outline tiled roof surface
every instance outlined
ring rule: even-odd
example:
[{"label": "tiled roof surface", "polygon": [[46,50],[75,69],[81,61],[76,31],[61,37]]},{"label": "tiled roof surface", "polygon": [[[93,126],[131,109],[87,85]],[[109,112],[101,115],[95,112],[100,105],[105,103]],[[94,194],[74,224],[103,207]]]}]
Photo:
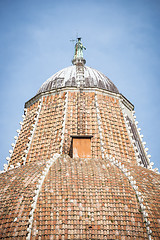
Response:
[{"label": "tiled roof surface", "polygon": [[34,240],[39,238],[35,236],[46,236],[46,238],[56,239],[120,239],[126,236],[139,238],[147,236],[141,213],[138,211],[139,207],[133,190],[126,179],[121,172],[107,161],[92,159],[72,159],[67,157],[58,159],[56,163],[52,166],[42,187],[37,204],[37,209],[34,222],[32,236]]},{"label": "tiled roof surface", "polygon": [[68,105],[66,122],[65,131],[65,138],[64,136],[65,142],[63,148],[63,153],[68,154],[70,150],[71,144],[71,135],[93,135],[91,147],[93,157],[101,157],[100,145],[100,141],[98,129],[98,125],[96,116],[95,99],[95,93],[93,92],[86,93],[84,92],[69,92],[68,95]]},{"label": "tiled roof surface", "polygon": [[31,209],[31,205],[33,201],[34,194],[34,190],[36,189],[37,182],[41,175],[44,168],[44,165],[40,162],[35,162],[37,163],[27,165],[13,169],[4,173],[0,174],[0,239],[24,239],[27,233],[27,229],[29,220],[29,214]]},{"label": "tiled roof surface", "polygon": [[130,141],[126,128],[123,115],[122,112],[119,102],[119,100],[112,97],[106,96],[108,95],[97,94],[97,101],[99,106],[99,110],[102,121],[102,133],[104,140],[104,149],[106,154],[111,155],[113,156],[111,157],[116,157],[117,160],[125,159],[125,161],[131,162],[136,164],[136,160],[133,147]]},{"label": "tiled roof surface", "polygon": [[36,103],[30,106],[27,110],[27,114],[22,126],[21,131],[19,135],[19,137],[16,143],[16,147],[14,149],[10,163],[10,165],[14,165],[14,166],[18,163],[22,164],[23,162],[22,157],[24,157],[25,153],[23,152],[27,149],[28,137],[32,137],[31,136],[30,130],[31,131],[33,127],[32,124],[34,124],[35,120],[33,119],[35,118],[38,105],[38,102],[36,102]]},{"label": "tiled roof surface", "polygon": [[37,161],[43,159],[49,159],[53,154],[57,152],[59,153],[61,137],[62,125],[64,107],[65,101],[64,103],[65,93],[61,93],[59,94],[52,95],[43,98],[40,112],[35,130],[33,136],[31,140],[27,139],[32,136],[31,135],[30,131],[33,131],[34,127],[33,125],[35,122],[34,118],[36,117],[36,113],[38,105],[38,102],[35,103],[28,108],[27,107],[27,112],[22,129],[20,133],[19,138],[14,149],[9,165],[14,165],[14,166],[18,163],[23,164],[22,158],[25,154],[24,151],[28,149],[27,143],[31,143],[26,159],[26,163],[28,162]]},{"label": "tiled roof surface", "polygon": [[63,118],[65,101],[64,102],[65,97],[65,93],[59,93],[61,94],[57,94],[49,96],[44,97],[43,100],[41,109],[36,129],[35,130],[33,138],[31,145],[30,150],[27,157],[27,162],[31,162],[36,160],[47,159],[51,158],[52,157],[54,153],[58,152],[59,154],[60,147],[60,143],[61,139],[62,131]]},{"label": "tiled roof surface", "polygon": [[[31,142],[26,158],[26,162],[31,162],[36,160],[40,160],[44,158],[50,158],[55,153],[60,153],[60,144],[64,136],[64,140],[62,152],[66,154],[70,154],[72,135],[94,135],[91,142],[92,158],[101,157],[100,135],[99,133],[97,116],[95,102],[95,92],[81,92],[77,91],[73,92],[69,91],[62,93],[62,92],[46,96],[43,97],[41,108],[35,129],[33,125],[34,125],[38,102],[35,103],[28,108],[25,120],[18,140],[11,158],[10,164],[15,166],[18,162],[21,164],[23,163],[22,158],[26,149],[28,150],[27,143]],[[102,120],[102,133],[104,140],[104,145],[105,153],[117,158],[118,159],[124,158],[133,163],[136,163],[136,160],[133,148],[128,135],[120,105],[118,99],[104,94],[97,94],[98,109]],[[65,107],[65,100],[67,93],[68,95],[67,102],[66,117],[64,121]],[[28,140],[31,135],[30,131],[34,131],[32,139]],[[65,126],[63,135],[63,125]]]},{"label": "tiled roof surface", "polygon": [[[150,239],[160,239],[160,185],[160,176],[147,169],[138,166],[134,145],[126,123],[126,118],[122,109],[122,102],[119,95],[108,93],[107,91],[86,89],[73,90],[66,89],[62,91],[57,91],[45,94],[41,94],[26,105],[27,109],[25,118],[10,160],[8,170],[0,175],[0,222],[1,226],[0,239],[62,239]],[[72,136],[91,136],[91,159],[72,158]],[[60,154],[60,157],[54,159],[55,154]],[[132,122],[132,112],[128,110]]]},{"label": "tiled roof surface", "polygon": [[[66,155],[63,155],[53,162],[44,180],[38,196],[38,198],[33,216],[33,222],[31,232],[31,239],[148,239],[148,237],[140,206],[135,193],[127,178],[119,168],[115,166],[106,159],[73,159]],[[1,184],[0,188],[1,210],[0,218],[1,224],[0,239],[25,239],[30,221],[29,213],[31,212],[33,200],[36,194],[35,190],[37,189],[38,179],[44,175],[45,166],[44,162],[39,161],[35,163],[28,163],[24,166],[19,167],[1,174],[0,179]],[[152,171],[136,166],[132,164],[124,163],[134,177],[144,198],[144,205],[146,206],[151,227],[153,239],[159,239],[160,235],[159,202],[160,204],[159,186],[160,176]]]},{"label": "tiled roof surface", "polygon": [[136,181],[136,185],[137,185],[140,192],[143,193],[144,204],[146,208],[146,212],[148,213],[148,217],[150,221],[150,228],[153,232],[152,236],[157,237],[157,239],[160,239],[160,175],[157,174],[147,169],[128,164],[129,163],[124,163],[124,164],[129,170],[131,174]]}]

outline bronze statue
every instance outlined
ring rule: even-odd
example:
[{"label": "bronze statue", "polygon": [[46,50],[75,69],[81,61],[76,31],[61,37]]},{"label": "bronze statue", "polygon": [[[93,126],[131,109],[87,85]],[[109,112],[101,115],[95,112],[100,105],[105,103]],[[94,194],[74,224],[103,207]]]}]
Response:
[{"label": "bronze statue", "polygon": [[75,45],[75,52],[74,59],[79,58],[83,58],[83,49],[85,49],[86,51],[86,49],[83,45],[81,41],[81,38],[77,38],[78,41],[77,42]]}]

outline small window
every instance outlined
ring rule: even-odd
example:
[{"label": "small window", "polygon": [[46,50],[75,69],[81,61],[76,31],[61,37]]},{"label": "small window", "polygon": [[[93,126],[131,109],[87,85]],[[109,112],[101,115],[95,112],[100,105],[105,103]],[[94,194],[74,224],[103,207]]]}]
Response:
[{"label": "small window", "polygon": [[72,154],[74,159],[74,157],[85,158],[90,158],[92,157],[91,150],[91,137],[93,136],[72,136]]}]

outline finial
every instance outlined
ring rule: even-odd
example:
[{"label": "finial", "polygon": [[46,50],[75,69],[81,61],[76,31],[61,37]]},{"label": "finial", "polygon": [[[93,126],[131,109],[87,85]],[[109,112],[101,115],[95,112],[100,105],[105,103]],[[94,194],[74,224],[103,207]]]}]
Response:
[{"label": "finial", "polygon": [[86,49],[83,45],[81,41],[81,37],[79,37],[78,36],[77,41],[75,45],[75,52],[74,57],[72,61],[72,62],[75,66],[77,63],[81,63],[85,64],[86,62],[86,61],[83,57],[83,49],[86,50]]}]

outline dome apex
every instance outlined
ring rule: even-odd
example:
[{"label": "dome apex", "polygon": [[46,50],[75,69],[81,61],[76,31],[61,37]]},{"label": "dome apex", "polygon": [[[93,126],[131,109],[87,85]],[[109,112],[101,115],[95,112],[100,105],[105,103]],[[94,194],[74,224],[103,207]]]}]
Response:
[{"label": "dome apex", "polygon": [[39,90],[38,89],[38,94],[43,92],[47,92],[55,89],[59,89],[63,87],[71,87],[82,88],[98,88],[110,91],[115,93],[119,93],[118,89],[116,87],[109,78],[97,70],[94,69],[90,67],[85,66],[86,61],[83,57],[83,50],[86,50],[86,47],[84,47],[81,41],[81,40],[80,36],[77,40],[70,40],[72,41],[76,41],[75,47],[75,51],[74,56],[72,62],[73,66],[68,67],[61,70],[56,73],[43,83]]}]

